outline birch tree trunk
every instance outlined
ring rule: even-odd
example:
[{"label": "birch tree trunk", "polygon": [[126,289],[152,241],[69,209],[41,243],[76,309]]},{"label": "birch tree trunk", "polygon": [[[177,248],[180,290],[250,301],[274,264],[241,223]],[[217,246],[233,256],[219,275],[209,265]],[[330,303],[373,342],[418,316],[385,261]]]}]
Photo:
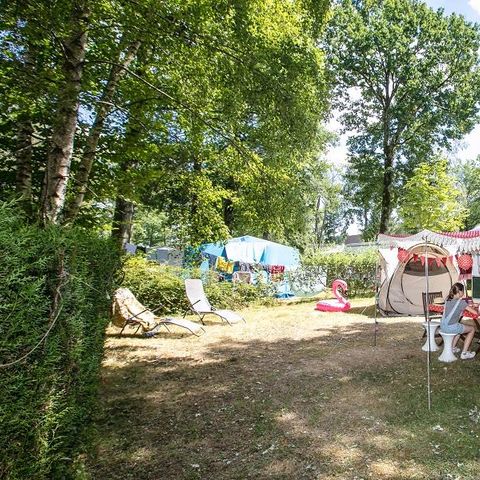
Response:
[{"label": "birch tree trunk", "polygon": [[109,77],[100,101],[97,108],[95,119],[86,140],[86,144],[77,173],[74,178],[74,188],[76,193],[74,198],[66,210],[64,217],[64,222],[73,221],[77,215],[83,202],[88,186],[88,181],[95,157],[100,137],[104,127],[105,122],[113,106],[112,102],[118,85],[120,81],[125,75],[126,71],[134,60],[141,44],[140,40],[130,43],[127,49],[122,62],[120,58],[123,52],[120,53],[117,63],[112,66]]},{"label": "birch tree trunk", "polygon": [[60,89],[54,126],[51,141],[51,148],[48,155],[45,186],[40,215],[44,224],[53,224],[58,223],[65,201],[65,195],[69,177],[79,105],[79,94],[81,90],[81,84],[87,41],[87,30],[89,19],[89,12],[86,1],[79,1],[74,4],[72,23],[72,31],[69,37],[62,42],[63,51],[65,56],[63,66],[64,82]]}]

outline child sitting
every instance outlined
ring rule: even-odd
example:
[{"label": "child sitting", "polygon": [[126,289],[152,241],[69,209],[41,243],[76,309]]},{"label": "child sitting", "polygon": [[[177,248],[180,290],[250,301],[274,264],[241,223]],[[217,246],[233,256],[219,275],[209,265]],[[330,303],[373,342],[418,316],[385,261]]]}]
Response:
[{"label": "child sitting", "polygon": [[456,345],[461,334],[466,334],[462,351],[460,357],[462,360],[471,359],[475,356],[475,352],[468,350],[475,334],[475,327],[468,325],[463,325],[460,321],[465,310],[472,312],[470,313],[478,314],[477,310],[470,306],[464,297],[465,291],[463,284],[457,282],[453,284],[445,301],[445,305],[440,327],[440,331],[447,333],[457,334],[453,343],[453,352],[459,354],[460,350]]}]

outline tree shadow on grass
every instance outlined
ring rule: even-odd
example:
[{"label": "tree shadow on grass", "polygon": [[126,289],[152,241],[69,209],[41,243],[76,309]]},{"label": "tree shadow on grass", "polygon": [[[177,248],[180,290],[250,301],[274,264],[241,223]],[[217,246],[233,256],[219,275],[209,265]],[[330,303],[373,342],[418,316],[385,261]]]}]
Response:
[{"label": "tree shadow on grass", "polygon": [[[432,389],[433,409],[429,412],[426,405],[425,355],[421,350],[421,326],[407,322],[383,323],[380,328],[377,346],[373,348],[371,321],[352,325],[323,329],[317,337],[298,340],[287,338],[276,341],[225,339],[212,345],[199,357],[174,355],[164,356],[142,349],[142,359],[126,365],[104,369],[102,389],[103,410],[98,420],[100,440],[97,456],[91,460],[90,469],[94,479],[323,479],[412,479],[478,478],[478,426],[470,411],[478,399],[478,362],[459,362],[445,366],[432,357]],[[123,345],[109,345],[111,352],[122,356]]]}]

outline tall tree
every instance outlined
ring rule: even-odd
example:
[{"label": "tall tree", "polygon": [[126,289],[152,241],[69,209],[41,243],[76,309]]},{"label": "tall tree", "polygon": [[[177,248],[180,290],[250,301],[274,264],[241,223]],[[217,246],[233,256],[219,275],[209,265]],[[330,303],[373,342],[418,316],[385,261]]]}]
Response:
[{"label": "tall tree", "polygon": [[[379,232],[387,231],[395,203],[394,188],[411,175],[412,166],[425,159],[438,147],[449,148],[452,142],[467,134],[476,123],[480,96],[479,65],[478,53],[480,45],[479,27],[456,15],[445,16],[442,10],[434,11],[419,0],[384,0],[378,1],[342,0],[336,7],[328,32],[328,50],[329,64],[334,81],[335,104],[343,112],[342,119],[347,130],[354,134],[349,141],[350,154],[357,159],[371,158],[376,171],[372,181],[382,176]],[[363,168],[358,162],[354,168]]]},{"label": "tall tree", "polygon": [[[293,235],[299,229],[307,229],[306,221],[314,207],[315,195],[312,188],[312,177],[321,174],[317,153],[326,139],[318,124],[326,109],[323,56],[316,46],[314,30],[324,19],[326,4],[316,10],[324,12],[315,23],[309,11],[300,4],[252,1],[241,5],[227,3],[203,4],[201,15],[193,17],[190,10],[199,8],[188,3],[170,19],[180,33],[175,33],[176,44],[164,46],[169,59],[164,58],[165,51],[157,49],[153,56],[157,73],[145,69],[141,80],[150,84],[143,94],[148,98],[148,88],[163,99],[163,108],[154,110],[147,105],[143,124],[156,124],[155,147],[144,152],[156,155],[149,165],[156,165],[157,173],[142,200],[165,210],[174,222],[181,223],[182,237],[196,242],[223,238],[228,235],[249,232],[260,236],[269,235],[279,240]],[[132,93],[138,95],[138,82]],[[122,91],[132,87],[124,84]]]},{"label": "tall tree", "polygon": [[[166,213],[184,241],[216,240],[232,234],[249,232],[279,239],[295,236],[299,230],[306,230],[315,204],[314,184],[323,168],[317,157],[326,138],[319,125],[328,106],[323,55],[317,44],[326,21],[330,1],[247,0],[233,3],[228,0],[143,1],[129,0],[36,2],[13,0],[0,20],[1,38],[9,38],[8,46],[0,45],[0,121],[3,148],[6,152],[8,180],[2,179],[2,198],[15,189],[15,168],[18,174],[17,190],[28,192],[30,177],[33,201],[39,206],[43,172],[47,171],[41,215],[45,222],[57,222],[63,218],[85,225],[102,221],[117,197],[128,202],[148,204]],[[29,44],[37,61],[27,69]],[[137,133],[133,143],[129,132],[134,122]],[[133,209],[120,208],[115,221],[120,226],[119,212]]]},{"label": "tall tree", "polygon": [[109,114],[114,110],[114,97],[119,83],[126,74],[133,61],[134,61],[141,44],[141,40],[133,40],[125,45],[125,41],[121,39],[118,55],[110,69],[110,73],[101,97],[98,101],[93,122],[85,141],[85,146],[81,157],[80,164],[74,178],[74,185],[72,189],[74,192],[74,196],[67,208],[64,217],[64,221],[71,221],[75,219],[83,202],[88,186],[89,178],[96,154],[101,134],[103,133],[105,123]]},{"label": "tall tree", "polygon": [[66,34],[64,38],[59,39],[64,57],[62,69],[63,78],[60,86],[51,138],[50,150],[48,155],[42,203],[40,212],[42,221],[46,224],[57,223],[65,203],[66,190],[70,173],[70,166],[72,158],[82,83],[82,79],[87,42],[90,11],[89,2],[85,0],[79,0],[72,3],[71,17],[66,26]]}]

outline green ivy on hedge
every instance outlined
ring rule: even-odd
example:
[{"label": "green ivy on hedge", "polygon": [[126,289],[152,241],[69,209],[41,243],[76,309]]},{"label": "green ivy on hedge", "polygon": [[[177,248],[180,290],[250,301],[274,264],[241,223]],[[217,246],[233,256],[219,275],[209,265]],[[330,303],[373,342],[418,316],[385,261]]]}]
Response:
[{"label": "green ivy on hedge", "polygon": [[[112,290],[112,279],[119,265],[117,249],[109,240],[99,238],[80,230],[55,227],[43,229],[28,224],[12,206],[0,205],[0,364],[4,365],[15,361],[30,352],[38,343],[39,347],[22,361],[0,369],[0,478],[19,479],[61,479],[78,478],[81,454],[89,449],[92,439],[92,418],[97,398],[98,377],[103,351],[104,335],[110,304],[107,294]],[[39,343],[49,328],[54,324],[45,340]],[[57,309],[52,301],[57,291]]]},{"label": "green ivy on hedge", "polygon": [[[200,278],[200,269],[184,269],[159,264],[139,256],[132,256],[126,260],[123,268],[124,276],[122,286],[129,288],[142,303],[149,308],[156,308],[163,305],[156,314],[177,313],[183,313],[189,309],[189,304],[185,293],[184,278]],[[273,294],[272,285],[261,283],[256,285],[219,281],[215,273],[210,273],[205,280],[205,292],[211,304],[218,308],[239,309],[255,303],[271,303]]]},{"label": "green ivy on hedge", "polygon": [[321,252],[304,257],[302,260],[303,269],[310,272],[311,277],[319,277],[323,274],[326,275],[326,281],[328,288],[334,280],[338,278],[347,282],[349,297],[362,296],[372,296],[374,292],[376,266],[378,261],[378,253],[376,249],[370,249],[359,251]]}]

